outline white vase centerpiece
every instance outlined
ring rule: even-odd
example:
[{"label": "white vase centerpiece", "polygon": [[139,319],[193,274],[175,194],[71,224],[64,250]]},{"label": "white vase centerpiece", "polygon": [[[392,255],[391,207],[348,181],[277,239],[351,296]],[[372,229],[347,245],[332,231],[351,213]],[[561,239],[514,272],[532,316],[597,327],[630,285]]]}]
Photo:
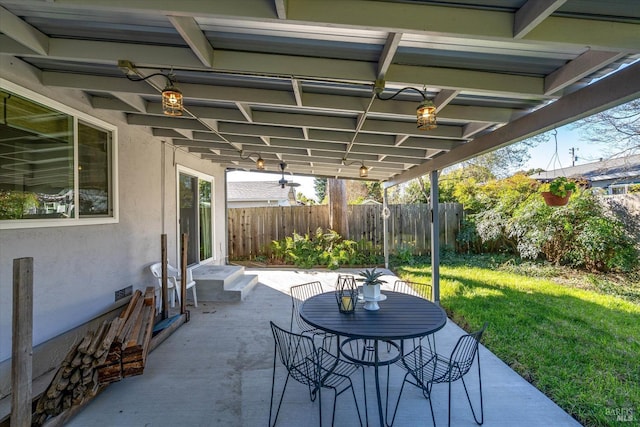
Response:
[{"label": "white vase centerpiece", "polygon": [[381,300],[380,285],[385,282],[379,278],[384,274],[382,271],[376,271],[376,267],[371,270],[366,270],[359,273],[363,278],[358,280],[363,282],[363,296],[365,303],[363,308],[367,310],[378,310],[379,308],[378,301]]}]

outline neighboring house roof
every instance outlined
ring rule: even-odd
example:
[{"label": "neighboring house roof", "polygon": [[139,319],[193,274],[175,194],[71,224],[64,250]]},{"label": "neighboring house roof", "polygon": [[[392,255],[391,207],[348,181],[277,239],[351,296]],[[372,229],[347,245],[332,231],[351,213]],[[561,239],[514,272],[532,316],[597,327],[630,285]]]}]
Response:
[{"label": "neighboring house roof", "polygon": [[381,205],[383,204],[375,200],[371,199],[367,199],[361,202],[362,205]]},{"label": "neighboring house roof", "polygon": [[295,204],[295,190],[290,187],[281,188],[277,181],[250,181],[246,182],[227,182],[227,199],[229,202],[240,201],[291,201],[290,195],[293,193],[293,201]]},{"label": "neighboring house roof", "polygon": [[609,180],[625,179],[637,177],[640,177],[640,155],[636,155],[626,157],[616,158],[575,166],[548,171],[537,173],[530,176],[538,180],[551,180],[559,176],[565,176],[571,178],[582,178],[587,179],[593,182]]}]

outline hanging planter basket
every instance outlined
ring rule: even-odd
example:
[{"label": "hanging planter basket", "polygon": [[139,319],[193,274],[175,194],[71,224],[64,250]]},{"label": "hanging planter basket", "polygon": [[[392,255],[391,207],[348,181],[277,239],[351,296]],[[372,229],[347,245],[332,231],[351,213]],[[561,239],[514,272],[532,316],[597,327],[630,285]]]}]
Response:
[{"label": "hanging planter basket", "polygon": [[566,197],[561,197],[554,194],[548,191],[540,193],[544,199],[545,203],[549,206],[555,207],[568,205],[567,204],[572,193],[572,191],[567,191]]}]

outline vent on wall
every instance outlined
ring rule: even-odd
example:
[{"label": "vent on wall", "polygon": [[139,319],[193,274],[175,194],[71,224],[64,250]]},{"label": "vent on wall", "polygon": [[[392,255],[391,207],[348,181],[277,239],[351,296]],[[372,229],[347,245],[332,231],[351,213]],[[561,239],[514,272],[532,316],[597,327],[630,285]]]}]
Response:
[{"label": "vent on wall", "polygon": [[119,290],[115,291],[115,301],[117,301],[126,297],[132,295],[132,285],[129,286]]}]

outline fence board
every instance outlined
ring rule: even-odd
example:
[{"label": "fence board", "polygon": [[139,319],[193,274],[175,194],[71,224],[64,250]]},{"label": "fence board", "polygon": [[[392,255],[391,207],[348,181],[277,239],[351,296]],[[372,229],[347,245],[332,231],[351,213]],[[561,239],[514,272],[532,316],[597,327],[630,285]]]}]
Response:
[{"label": "fence board", "polygon": [[[295,232],[302,235],[314,233],[317,228],[327,229],[329,222],[329,210],[327,205],[315,206],[235,208],[228,210],[229,238],[229,259],[253,258],[259,255],[271,256],[271,242],[291,235]],[[430,252],[431,209],[429,204],[411,204],[409,205],[389,205],[390,214],[389,221],[389,249],[392,254],[403,246],[409,246],[415,255],[424,255]],[[355,241],[364,240],[372,242],[377,248],[379,255],[382,255],[383,237],[383,226],[382,205],[350,205],[348,208],[349,234],[348,238]],[[439,205],[440,227],[439,234],[442,247],[448,246],[454,248],[462,214],[462,205],[454,203],[444,203]]]}]

